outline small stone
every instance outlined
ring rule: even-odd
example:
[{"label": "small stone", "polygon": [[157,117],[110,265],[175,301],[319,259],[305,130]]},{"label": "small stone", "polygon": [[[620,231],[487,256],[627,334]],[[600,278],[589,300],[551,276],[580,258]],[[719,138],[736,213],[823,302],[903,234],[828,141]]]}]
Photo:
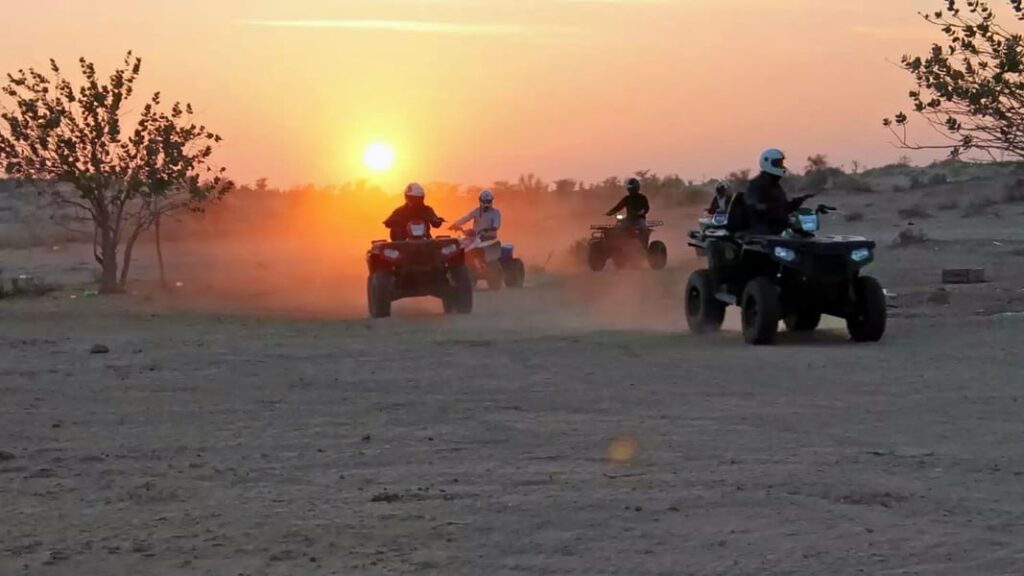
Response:
[{"label": "small stone", "polygon": [[110,353],[110,349],[108,346],[101,344],[96,344],[91,347],[90,352],[92,354],[106,354]]}]

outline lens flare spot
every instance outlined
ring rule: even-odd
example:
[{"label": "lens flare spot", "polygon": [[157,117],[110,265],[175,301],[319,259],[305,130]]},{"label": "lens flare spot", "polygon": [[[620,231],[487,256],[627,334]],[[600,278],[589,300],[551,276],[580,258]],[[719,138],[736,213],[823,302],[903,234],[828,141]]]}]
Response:
[{"label": "lens flare spot", "polygon": [[634,438],[626,436],[615,438],[610,444],[608,450],[608,459],[614,463],[623,464],[631,462],[636,456],[638,449],[638,444]]}]

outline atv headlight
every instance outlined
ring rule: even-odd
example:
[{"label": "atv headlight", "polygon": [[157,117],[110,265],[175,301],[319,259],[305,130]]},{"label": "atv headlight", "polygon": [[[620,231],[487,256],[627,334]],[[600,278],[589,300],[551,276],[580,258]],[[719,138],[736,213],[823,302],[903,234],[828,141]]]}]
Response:
[{"label": "atv headlight", "polygon": [[382,256],[387,259],[392,260],[396,260],[400,257],[400,253],[397,249],[391,248],[385,248],[382,252]]},{"label": "atv headlight", "polygon": [[798,220],[800,228],[803,232],[810,233],[817,232],[819,228],[819,218],[817,214],[798,214]]},{"label": "atv headlight", "polygon": [[796,253],[791,249],[779,246],[781,247],[775,247],[773,253],[776,258],[783,261],[788,262],[793,262],[796,258]]},{"label": "atv headlight", "polygon": [[867,260],[871,257],[871,250],[868,248],[861,248],[852,251],[850,255],[851,259],[856,262],[863,262]]},{"label": "atv headlight", "polygon": [[453,254],[458,250],[457,246],[453,244],[449,244],[441,248],[440,253],[445,256],[449,256]]}]

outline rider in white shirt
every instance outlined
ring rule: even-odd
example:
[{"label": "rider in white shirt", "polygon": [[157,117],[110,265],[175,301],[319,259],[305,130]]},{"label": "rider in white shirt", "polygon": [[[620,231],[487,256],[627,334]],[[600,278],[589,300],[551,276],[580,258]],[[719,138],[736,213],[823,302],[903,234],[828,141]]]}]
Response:
[{"label": "rider in white shirt", "polygon": [[451,229],[458,230],[472,220],[475,235],[485,239],[496,238],[501,225],[501,212],[493,206],[494,194],[489,190],[484,189],[480,194],[479,199],[480,205],[452,224]]}]

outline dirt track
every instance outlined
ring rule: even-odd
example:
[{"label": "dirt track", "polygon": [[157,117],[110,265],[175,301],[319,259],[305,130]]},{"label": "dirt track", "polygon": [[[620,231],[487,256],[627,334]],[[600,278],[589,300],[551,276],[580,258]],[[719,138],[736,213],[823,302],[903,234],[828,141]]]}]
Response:
[{"label": "dirt track", "polygon": [[[0,449],[10,453],[0,465],[0,574],[808,574],[1020,574],[1024,568],[1024,430],[1021,426],[1022,317],[912,314],[894,320],[882,345],[852,345],[840,329],[755,350],[732,332],[704,340],[683,334],[676,287],[682,269],[653,281],[644,273],[596,282],[590,275],[518,293],[481,294],[475,316],[450,320],[413,305],[386,322],[150,313],[133,301],[56,299],[5,303],[0,350]],[[88,354],[97,341],[111,347],[110,355]],[[631,305],[622,294],[639,290],[643,297]]]}]

